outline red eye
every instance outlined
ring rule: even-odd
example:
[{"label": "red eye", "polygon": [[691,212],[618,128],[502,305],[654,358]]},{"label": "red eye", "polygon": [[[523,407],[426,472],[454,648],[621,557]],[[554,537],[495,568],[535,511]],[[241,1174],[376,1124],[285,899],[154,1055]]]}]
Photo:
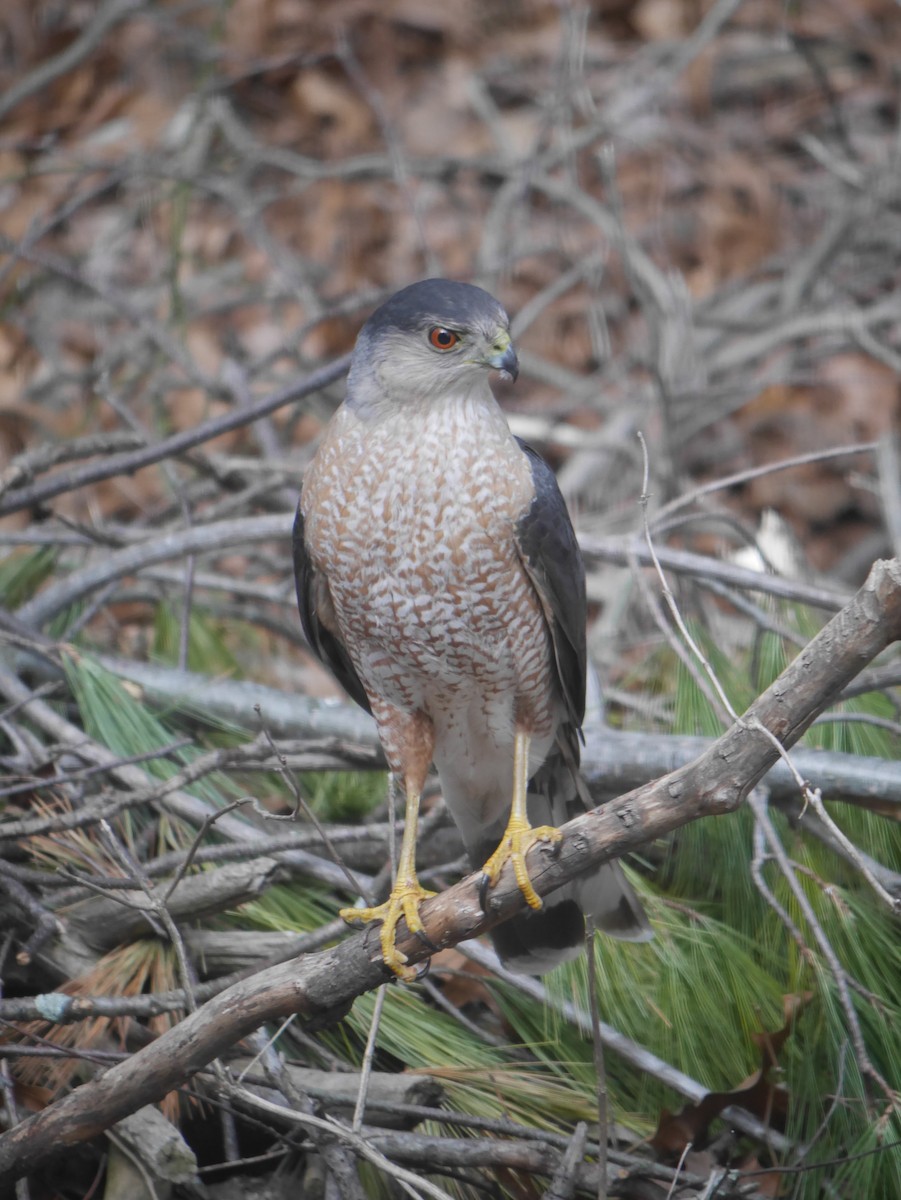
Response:
[{"label": "red eye", "polygon": [[433,327],[429,332],[429,340],[431,345],[435,348],[442,351],[451,350],[459,341],[459,335],[453,331],[443,327]]}]

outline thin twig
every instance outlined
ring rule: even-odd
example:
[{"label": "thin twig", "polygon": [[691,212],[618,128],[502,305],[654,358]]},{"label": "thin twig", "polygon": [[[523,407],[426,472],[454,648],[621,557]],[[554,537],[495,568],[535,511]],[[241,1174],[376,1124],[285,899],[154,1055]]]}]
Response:
[{"label": "thin twig", "polygon": [[596,1097],[598,1120],[598,1200],[607,1200],[607,1151],[609,1136],[609,1119],[607,1079],[601,1028],[597,980],[598,961],[597,932],[592,917],[586,916],[586,939],[589,1012],[592,1024],[592,1045],[596,1079]]},{"label": "thin twig", "polygon": [[26,98],[41,91],[56,79],[65,74],[91,54],[99,46],[111,29],[140,10],[142,6],[141,0],[107,0],[95,12],[91,21],[65,49],[55,56],[45,61],[7,90],[0,100],[0,120]]},{"label": "thin twig", "polygon": [[[296,778],[288,769],[286,756],[276,746],[268,729],[264,724],[262,731],[263,736],[272,753],[276,765],[275,769],[288,786],[295,800],[295,810],[289,819],[294,820],[301,809],[308,821],[313,825],[336,865],[343,871],[352,892],[367,899],[371,899],[366,888],[347,865],[337,847],[332,841],[327,830],[307,801]],[[263,721],[262,708],[255,706],[255,713],[262,724]],[[393,831],[393,813],[389,823],[389,831]],[[393,834],[389,832],[389,839]]]},{"label": "thin twig", "polygon": [[160,896],[153,887],[145,872],[114,832],[108,822],[101,820],[99,828],[101,838],[126,870],[135,878],[151,906],[153,912],[164,927],[169,940],[175,952],[179,968],[180,983],[185,996],[187,1011],[194,1012],[197,1008],[197,1001],[194,991],[195,979],[189,961],[184,941],[167,905],[167,896]]},{"label": "thin twig", "polygon": [[366,1106],[368,1089],[377,1042],[382,1013],[388,986],[383,984],[377,991],[361,1066],[359,1090],[353,1116],[352,1128],[355,1133],[361,1133]]},{"label": "thin twig", "polygon": [[167,458],[175,457],[196,446],[234,429],[241,428],[299,399],[321,390],[341,377],[347,370],[350,356],[343,356],[252,405],[238,408],[146,447],[112,457],[104,461],[88,465],[75,472],[60,472],[49,480],[9,492],[0,502],[0,517],[42,503],[59,495],[122,474],[129,474]]},{"label": "thin twig", "polygon": [[391,1178],[395,1179],[406,1192],[418,1200],[420,1193],[431,1197],[435,1200],[446,1200],[446,1194],[428,1181],[393,1163],[370,1145],[364,1135],[355,1132],[333,1119],[322,1119],[309,1114],[299,1113],[267,1101],[242,1088],[235,1088],[232,1093],[250,1107],[268,1113],[289,1124],[298,1124],[331,1133],[345,1143],[361,1157],[371,1162]]},{"label": "thin twig", "polygon": [[866,441],[838,447],[828,448],[797,455],[733,473],[687,491],[660,507],[655,514],[654,526],[670,517],[676,512],[695,503],[705,496],[750,482],[755,479],[801,466],[859,454],[877,452],[880,442]]},{"label": "thin twig", "polygon": [[769,816],[763,795],[752,793],[748,796],[748,803],[761,827],[770,851],[788,885],[829,969],[846,1022],[860,1072],[875,1082],[892,1104],[897,1098],[895,1092],[873,1064],[867,1051],[864,1037],[848,987],[848,977],[816,916],[804,890],[801,886]]}]

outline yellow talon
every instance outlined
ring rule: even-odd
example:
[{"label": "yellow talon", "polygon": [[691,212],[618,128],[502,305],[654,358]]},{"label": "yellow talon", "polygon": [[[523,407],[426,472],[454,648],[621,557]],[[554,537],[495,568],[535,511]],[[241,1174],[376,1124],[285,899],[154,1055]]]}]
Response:
[{"label": "yellow talon", "polygon": [[340,910],[339,915],[347,922],[368,924],[374,921],[381,921],[380,940],[383,960],[390,970],[403,981],[410,982],[418,976],[414,969],[404,966],[408,958],[396,947],[396,930],[402,917],[405,921],[411,934],[423,933],[424,928],[419,913],[419,904],[436,894],[422,887],[415,878],[404,883],[396,882],[387,901],[375,907],[361,909],[349,908]]},{"label": "yellow talon", "polygon": [[419,802],[422,777],[406,778],[406,799],[404,829],[399,859],[394,883],[387,901],[377,906],[362,909],[350,908],[340,910],[339,914],[346,922],[367,924],[381,920],[380,943],[384,963],[397,977],[406,982],[415,981],[418,972],[404,965],[408,959],[396,946],[397,927],[401,919],[405,920],[410,934],[419,935],[429,945],[419,913],[420,903],[436,894],[420,886],[415,869],[415,856]]},{"label": "yellow talon", "polygon": [[512,860],[517,884],[529,906],[536,910],[542,908],[542,902],[532,885],[525,863],[526,854],[536,842],[556,843],[562,840],[562,833],[552,826],[531,827],[527,816],[527,797],[529,766],[529,735],[518,730],[515,741],[513,792],[510,817],[506,829],[498,847],[483,866],[483,879],[480,894],[483,910],[488,887],[496,883],[505,864]]},{"label": "yellow talon", "polygon": [[527,869],[525,859],[529,850],[537,842],[558,843],[562,838],[561,831],[551,826],[530,827],[527,822],[512,816],[498,847],[483,866],[482,871],[488,887],[495,884],[507,862],[512,860],[516,881],[528,905],[535,910],[542,908],[542,901],[533,888]]}]

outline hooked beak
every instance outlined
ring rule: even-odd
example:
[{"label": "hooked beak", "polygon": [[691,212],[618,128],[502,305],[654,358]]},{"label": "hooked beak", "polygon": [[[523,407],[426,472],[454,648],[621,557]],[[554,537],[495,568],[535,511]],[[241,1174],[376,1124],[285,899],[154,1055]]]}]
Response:
[{"label": "hooked beak", "polygon": [[515,381],[518,375],[519,368],[517,355],[510,339],[509,334],[504,331],[499,335],[492,348],[494,352],[483,360],[486,365],[499,371],[502,377],[511,381]]}]

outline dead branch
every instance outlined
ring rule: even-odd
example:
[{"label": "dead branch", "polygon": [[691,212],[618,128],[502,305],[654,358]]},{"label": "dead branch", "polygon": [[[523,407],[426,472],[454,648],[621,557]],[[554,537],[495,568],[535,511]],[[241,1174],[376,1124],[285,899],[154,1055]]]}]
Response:
[{"label": "dead branch", "polygon": [[250,542],[285,537],[289,520],[287,513],[273,516],[251,517],[169,531],[140,543],[113,552],[79,571],[74,572],[43,591],[16,613],[19,620],[39,628],[54,615],[91,592],[149,565],[188,554],[221,549]]},{"label": "dead branch", "polygon": [[167,885],[148,897],[132,879],[132,890],[108,892],[79,902],[68,911],[67,921],[89,946],[101,951],[146,934],[149,922],[158,910],[154,900],[165,898],[167,907],[173,918],[180,920],[200,920],[213,914],[232,909],[260,896],[279,878],[279,865],[274,859],[261,857],[252,862],[231,864],[184,878],[172,896],[166,896]]},{"label": "dead branch", "polygon": [[[292,768],[325,770],[329,761],[354,770],[385,769],[372,718],[350,705],[328,705],[247,681],[214,680],[154,664],[135,663],[103,656],[100,661],[116,673],[139,684],[148,701],[167,707],[177,702],[193,707],[192,698],[202,696],[205,715],[247,725],[255,706],[261,707],[267,725],[278,737],[313,739],[304,745],[279,744]],[[589,726],[585,730],[586,742],[582,757],[582,771],[593,794],[599,798],[634,788],[692,761],[711,747],[711,739],[702,736],[650,733]],[[888,759],[800,747],[792,755],[800,774],[823,793],[871,810],[891,814],[901,805],[901,781],[896,765]],[[269,769],[268,755],[255,760],[251,745],[226,752],[220,750],[208,769]],[[861,673],[836,699],[899,683],[899,672],[894,666]],[[772,796],[780,801],[798,795],[794,777],[782,761],[773,764],[765,779]],[[0,837],[6,836],[6,826],[0,822]]]},{"label": "dead branch", "polygon": [[8,90],[0,100],[0,119],[6,116],[12,109],[26,98],[40,91],[53,81],[69,71],[95,50],[114,27],[139,11],[141,6],[139,0],[107,0],[98,10],[76,39],[62,52],[43,63]]},{"label": "dead branch", "polygon": [[[356,770],[385,768],[372,717],[351,705],[328,705],[248,681],[216,680],[162,666],[102,656],[100,660],[106,668],[139,685],[148,701],[167,707],[202,699],[205,714],[246,726],[257,705],[262,711],[267,726],[278,738],[324,738],[323,754],[333,752]],[[582,770],[593,793],[599,797],[632,789],[693,760],[711,746],[709,737],[650,733],[587,726],[585,730],[586,743],[582,758]],[[794,751],[793,758],[801,774],[820,791],[873,810],[893,811],[901,802],[901,779],[894,763],[886,759],[803,748]],[[899,668],[888,666],[863,671],[836,700],[901,683]],[[767,784],[772,796],[781,799],[797,792],[793,777],[783,762],[777,762],[767,774]],[[244,771],[253,765],[248,756],[241,764]],[[298,751],[283,747],[289,755]]]},{"label": "dead branch", "polygon": [[[397,1073],[374,1071],[368,1077],[366,1116],[371,1124],[401,1127],[409,1120],[404,1113],[407,1108],[428,1107],[438,1108],[444,1097],[444,1089],[440,1081],[427,1074]],[[362,1077],[359,1071],[337,1071],[285,1064],[282,1069],[295,1088],[314,1100],[328,1102],[330,1111],[337,1110],[343,1119],[352,1116]],[[253,1076],[253,1062],[250,1058],[233,1060],[229,1065],[236,1074],[244,1075],[248,1084],[258,1083]]]},{"label": "dead branch", "polygon": [[[530,869],[535,889],[543,896],[592,866],[621,855],[700,817],[732,813],[779,755],[772,739],[789,748],[859,670],[901,635],[901,561],[876,562],[864,586],[734,725],[693,763],[566,824],[559,854],[534,856]],[[297,1014],[308,1031],[336,1021],[345,1013],[355,997],[385,981],[386,973],[374,939],[367,933],[350,937],[335,948],[267,969],[231,987],[125,1062],[87,1083],[0,1137],[0,1182],[15,1180],[51,1155],[97,1134],[126,1114],[165,1095],[264,1022]],[[486,914],[479,905],[479,875],[472,875],[422,906],[426,938],[439,949],[478,936],[525,906],[523,898],[508,869],[493,892]],[[398,943],[412,964],[426,959],[430,952],[418,938],[407,936]]]},{"label": "dead branch", "polygon": [[349,356],[343,356],[257,402],[234,410],[147,446],[113,456],[71,472],[61,472],[32,486],[11,491],[0,500],[0,517],[42,503],[56,496],[114,476],[131,473],[145,466],[176,456],[225,432],[246,426],[286,405],[322,389],[342,376],[347,370]]},{"label": "dead branch", "polygon": [[[675,573],[716,580],[741,588],[807,604],[830,611],[837,611],[848,598],[848,594],[829,587],[813,585],[805,581],[788,579],[689,551],[668,547],[659,547],[656,553],[662,567]],[[631,556],[642,566],[651,565],[651,556],[646,546],[636,538],[597,538],[583,535],[578,538],[588,565],[595,561],[627,565]]]},{"label": "dead branch", "polygon": [[[337,919],[305,935],[234,931],[218,935],[221,940],[234,939],[228,946],[216,945],[213,934],[187,931],[185,942],[201,956],[212,943],[220,966],[236,967],[230,973],[198,985],[193,989],[198,1001],[205,1001],[258,972],[316,950],[336,940],[345,929],[344,923]],[[51,1021],[58,1025],[74,1023],[95,1017],[133,1017],[145,1019],[164,1013],[178,1012],[187,1007],[185,991],[180,988],[174,991],[142,994],[138,996],[73,996],[61,991],[23,999],[0,999],[0,1022]],[[86,957],[83,970],[91,969],[97,961]],[[257,939],[252,952],[247,943],[252,937]],[[48,1052],[55,1053],[58,1047],[47,1045]]]}]

